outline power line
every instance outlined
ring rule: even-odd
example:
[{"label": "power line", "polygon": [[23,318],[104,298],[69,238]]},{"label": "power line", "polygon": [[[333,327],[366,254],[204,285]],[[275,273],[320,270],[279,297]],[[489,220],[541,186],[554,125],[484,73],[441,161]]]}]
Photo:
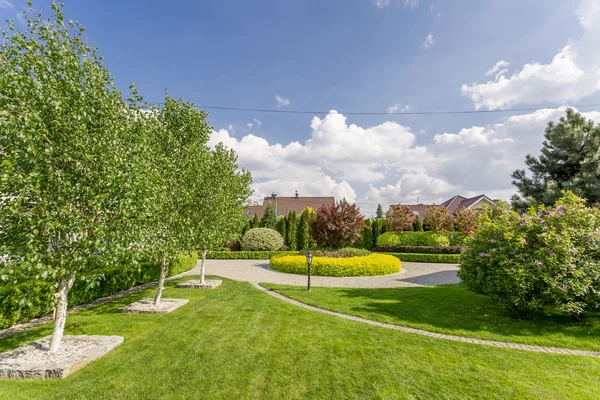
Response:
[{"label": "power line", "polygon": [[[348,111],[338,111],[338,113],[345,115],[441,115],[464,114],[490,114],[495,113],[522,112],[537,111],[541,107],[534,107],[530,108],[517,108],[509,109],[487,110],[457,110],[435,111],[413,111],[391,112],[372,112],[360,111],[356,112]],[[260,113],[293,114],[328,114],[330,111],[290,110],[283,110],[233,107],[197,105],[196,108],[205,109],[227,111],[255,112]],[[600,103],[592,104],[573,105],[568,107],[579,108],[600,107]],[[165,104],[161,102],[149,102],[152,104]]]}]

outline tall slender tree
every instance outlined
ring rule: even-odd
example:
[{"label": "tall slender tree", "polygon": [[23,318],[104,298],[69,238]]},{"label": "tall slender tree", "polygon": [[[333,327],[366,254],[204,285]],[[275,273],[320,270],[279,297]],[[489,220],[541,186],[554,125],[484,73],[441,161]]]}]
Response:
[{"label": "tall slender tree", "polygon": [[378,204],[376,212],[376,218],[379,219],[384,218],[385,214],[384,213],[383,208],[381,204]]},{"label": "tall slender tree", "polygon": [[67,315],[68,295],[78,273],[88,267],[91,257],[100,257],[105,264],[117,263],[121,255],[140,242],[139,218],[148,195],[145,176],[147,166],[141,162],[145,153],[144,138],[138,135],[139,120],[122,98],[95,47],[88,46],[83,29],[77,22],[65,21],[61,4],[52,3],[52,18],[44,19],[32,10],[24,14],[27,24],[23,31],[11,20],[2,32],[3,40],[0,46],[0,176],[0,192],[2,196],[0,207],[0,254],[7,255],[10,266],[5,273],[17,270],[28,278],[49,280],[56,283],[56,313],[49,351],[54,352],[60,348]]},{"label": "tall slender tree", "polygon": [[276,214],[275,208],[272,203],[268,203],[266,207],[265,208],[264,214],[260,222],[260,227],[268,228],[272,229],[276,229],[277,225],[277,222],[278,218]]},{"label": "tall slender tree", "polygon": [[297,216],[295,210],[291,210],[288,214],[287,219],[286,246],[291,250],[297,250],[297,229],[298,223]]},{"label": "tall slender tree", "polygon": [[280,217],[278,220],[277,226],[276,230],[281,234],[282,238],[284,238],[284,243],[287,236],[287,218],[285,217]]},{"label": "tall slender tree", "polygon": [[381,235],[382,231],[382,219],[378,218],[372,222],[372,237],[373,239],[372,248],[377,246],[377,240],[380,235]]},{"label": "tall slender tree", "polygon": [[251,227],[251,229],[260,227],[259,226],[259,222],[258,215],[255,213],[252,219],[250,227]]},{"label": "tall slender tree", "polygon": [[309,248],[310,242],[309,225],[307,213],[302,212],[298,223],[298,229],[297,250],[301,250]]}]

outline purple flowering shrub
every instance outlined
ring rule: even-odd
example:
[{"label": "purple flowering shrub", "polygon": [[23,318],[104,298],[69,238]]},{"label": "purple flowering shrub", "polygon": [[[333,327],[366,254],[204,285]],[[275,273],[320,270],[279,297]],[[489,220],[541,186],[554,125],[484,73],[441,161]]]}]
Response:
[{"label": "purple flowering shrub", "polygon": [[523,318],[531,318],[537,313],[549,314],[562,313],[577,319],[582,318],[586,311],[600,308],[600,211],[596,208],[586,208],[585,200],[567,191],[552,207],[531,207],[527,214],[520,215],[504,205],[486,211],[481,217],[479,229],[470,237],[468,246],[461,258],[461,268],[458,274],[464,285],[472,291],[492,297]]}]

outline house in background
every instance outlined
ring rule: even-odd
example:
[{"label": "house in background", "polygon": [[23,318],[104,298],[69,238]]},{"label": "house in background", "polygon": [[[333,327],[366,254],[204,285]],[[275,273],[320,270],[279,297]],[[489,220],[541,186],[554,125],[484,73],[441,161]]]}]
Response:
[{"label": "house in background", "polygon": [[262,205],[248,206],[244,212],[244,216],[252,217],[256,214],[260,220],[263,217],[266,206],[270,203],[275,207],[277,216],[286,216],[290,211],[294,210],[299,215],[306,207],[310,207],[316,211],[324,205],[327,204],[335,204],[335,200],[333,196],[329,197],[299,197],[297,190],[294,197],[280,197],[274,193],[270,196],[264,197]]},{"label": "house in background", "polygon": [[[495,207],[497,206],[496,202],[483,194],[469,198],[463,196],[457,195],[439,204],[446,207],[450,215],[455,215],[459,210],[464,208],[469,209],[477,210],[481,209],[485,206]],[[421,220],[423,220],[426,209],[434,205],[416,204],[418,205],[406,205],[414,214],[419,216]]]}]

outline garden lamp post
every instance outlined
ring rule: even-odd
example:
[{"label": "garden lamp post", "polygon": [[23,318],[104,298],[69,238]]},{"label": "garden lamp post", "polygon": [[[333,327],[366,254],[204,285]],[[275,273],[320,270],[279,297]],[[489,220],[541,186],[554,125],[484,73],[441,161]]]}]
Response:
[{"label": "garden lamp post", "polygon": [[308,267],[308,282],[307,287],[308,291],[310,291],[311,283],[310,284],[311,271],[311,267],[313,256],[310,250],[309,250],[306,256],[307,263]]}]

